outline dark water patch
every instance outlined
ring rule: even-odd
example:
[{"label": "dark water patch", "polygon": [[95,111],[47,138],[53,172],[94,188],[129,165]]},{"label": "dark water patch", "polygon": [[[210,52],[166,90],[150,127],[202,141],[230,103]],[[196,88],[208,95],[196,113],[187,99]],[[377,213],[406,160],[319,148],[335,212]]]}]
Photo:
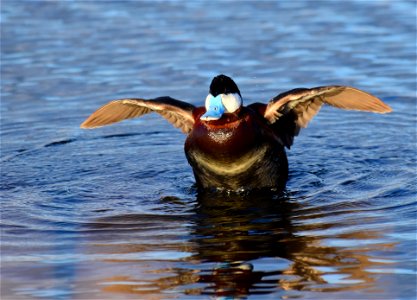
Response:
[{"label": "dark water patch", "polygon": [[101,138],[103,138],[107,139],[112,138],[121,138],[130,137],[141,136],[158,135],[162,133],[158,131],[153,131],[155,132],[137,133],[130,133],[116,134],[106,135]]},{"label": "dark water patch", "polygon": [[74,139],[66,139],[68,140],[57,141],[49,143],[43,146],[46,148],[49,147],[60,146],[58,145],[63,145],[77,141]]}]

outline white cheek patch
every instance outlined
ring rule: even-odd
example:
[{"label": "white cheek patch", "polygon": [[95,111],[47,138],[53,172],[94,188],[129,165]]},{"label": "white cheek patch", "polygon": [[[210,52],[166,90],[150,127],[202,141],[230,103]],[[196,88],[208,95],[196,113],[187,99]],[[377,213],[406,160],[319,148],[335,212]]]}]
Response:
[{"label": "white cheek patch", "polygon": [[231,113],[235,112],[236,110],[240,108],[242,104],[242,100],[239,94],[235,93],[231,94],[222,94],[221,96],[223,105],[224,105],[226,112]]}]

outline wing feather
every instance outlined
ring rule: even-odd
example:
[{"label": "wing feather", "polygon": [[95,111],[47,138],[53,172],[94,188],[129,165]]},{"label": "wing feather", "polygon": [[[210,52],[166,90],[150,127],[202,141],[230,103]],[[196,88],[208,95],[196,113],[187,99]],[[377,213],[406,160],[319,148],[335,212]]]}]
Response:
[{"label": "wing feather", "polygon": [[364,111],[378,113],[388,113],[392,111],[390,107],[375,96],[355,88],[346,86],[324,86],[310,89],[300,88],[283,93],[273,98],[266,106],[264,116],[268,121],[283,143],[288,148],[292,145],[293,139],[299,132],[300,128],[305,128],[311,120],[319,111],[322,105],[326,104],[343,109]]},{"label": "wing feather", "polygon": [[194,124],[192,113],[195,107],[191,104],[168,97],[161,97],[147,100],[135,98],[114,100],[106,104],[97,110],[92,114],[81,124],[81,128],[95,128],[115,123],[124,120],[139,117],[148,113],[155,112],[159,114],[177,128],[179,128],[185,133],[190,132]]}]

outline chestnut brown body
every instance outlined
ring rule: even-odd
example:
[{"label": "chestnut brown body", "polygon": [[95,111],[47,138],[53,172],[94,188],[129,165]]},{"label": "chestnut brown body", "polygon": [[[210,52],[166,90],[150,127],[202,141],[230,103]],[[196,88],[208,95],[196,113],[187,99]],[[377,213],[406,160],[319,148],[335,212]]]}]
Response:
[{"label": "chestnut brown body", "polygon": [[278,141],[273,132],[265,123],[255,110],[248,107],[242,107],[239,111],[233,114],[224,115],[221,119],[210,122],[200,121],[200,115],[204,113],[205,109],[196,109],[194,113],[196,122],[193,129],[186,139],[184,148],[187,159],[193,170],[197,185],[205,189],[219,188],[228,190],[259,189],[275,187],[280,188],[284,187],[288,176],[288,164],[284,146]]}]

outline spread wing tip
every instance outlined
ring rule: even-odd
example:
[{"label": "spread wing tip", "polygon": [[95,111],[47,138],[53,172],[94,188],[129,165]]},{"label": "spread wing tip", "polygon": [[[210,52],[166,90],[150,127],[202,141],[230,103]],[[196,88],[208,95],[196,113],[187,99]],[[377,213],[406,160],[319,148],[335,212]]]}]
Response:
[{"label": "spread wing tip", "polygon": [[90,123],[86,121],[84,122],[80,125],[81,130],[82,129],[92,129],[100,127],[104,126],[103,125],[99,125],[89,124]]},{"label": "spread wing tip", "polygon": [[194,106],[188,103],[168,97],[161,97],[147,100],[136,98],[114,100],[104,105],[89,116],[79,127],[83,129],[92,129],[108,125],[128,119],[136,118],[154,111],[159,114],[172,124],[183,132],[188,133],[191,129],[193,127],[194,121],[192,113]]},{"label": "spread wing tip", "polygon": [[119,120],[114,120],[109,118],[109,116],[105,115],[98,115],[97,112],[95,112],[83,122],[80,126],[80,128],[85,129],[92,129],[102,127],[116,122]]},{"label": "spread wing tip", "polygon": [[91,129],[97,127],[88,123],[90,123],[88,119],[86,120],[82,123],[80,124],[80,128],[83,129]]},{"label": "spread wing tip", "polygon": [[374,112],[382,114],[391,113],[393,111],[391,107],[388,105],[384,103],[381,103],[384,105],[377,111]]},{"label": "spread wing tip", "polygon": [[322,98],[323,102],[336,107],[344,109],[364,111],[383,114],[392,112],[392,108],[377,97],[362,90],[347,86],[330,86],[332,87],[317,88],[318,92],[323,89],[328,92],[323,93]]},{"label": "spread wing tip", "polygon": [[367,102],[359,104],[357,107],[352,107],[353,110],[359,110],[371,112],[380,114],[384,114],[392,112],[392,108],[390,106],[383,102],[379,99],[375,97],[372,101]]}]

